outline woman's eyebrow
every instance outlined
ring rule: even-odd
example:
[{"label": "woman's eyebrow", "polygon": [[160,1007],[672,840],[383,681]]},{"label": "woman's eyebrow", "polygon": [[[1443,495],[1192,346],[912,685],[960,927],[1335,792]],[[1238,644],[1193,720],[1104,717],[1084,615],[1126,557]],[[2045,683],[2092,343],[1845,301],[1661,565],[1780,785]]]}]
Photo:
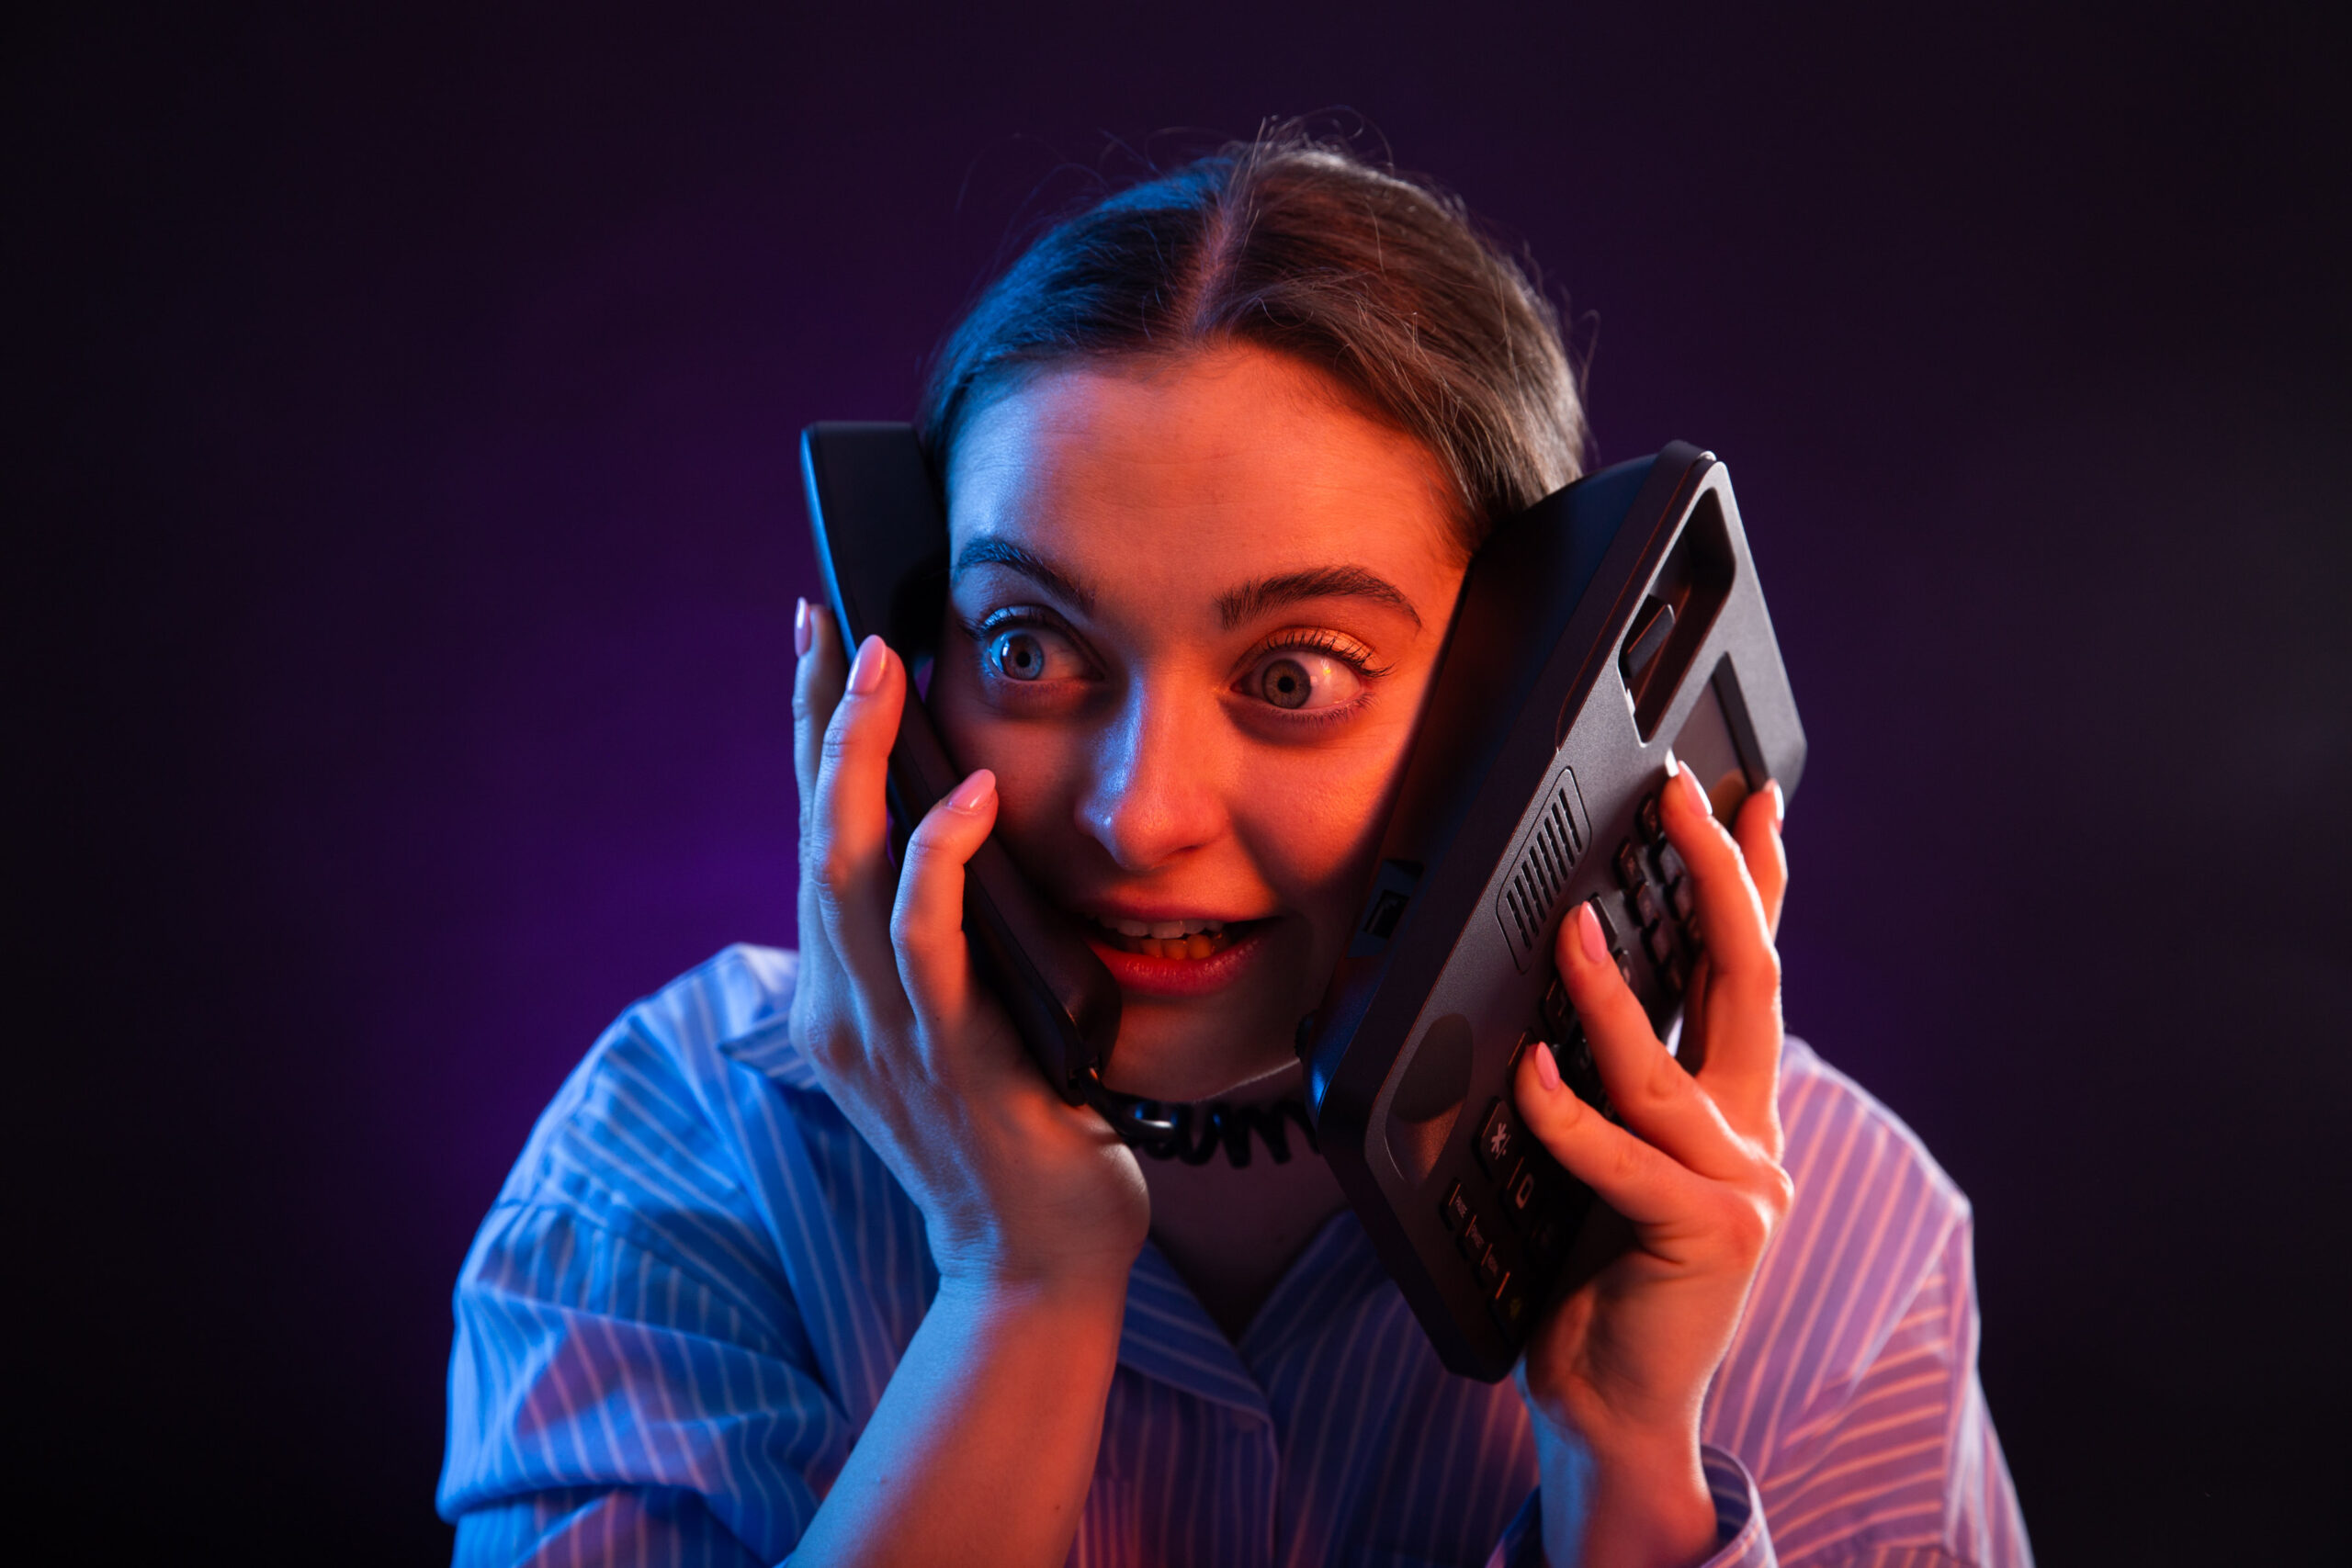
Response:
[{"label": "woman's eyebrow", "polygon": [[1223,626],[1228,630],[1271,609],[1301,600],[1329,597],[1363,597],[1402,611],[1419,629],[1422,621],[1405,593],[1385,580],[1360,566],[1338,566],[1306,570],[1258,580],[1219,595],[1218,607]]},{"label": "woman's eyebrow", "polygon": [[1064,570],[1025,548],[1000,538],[982,536],[968,541],[956,558],[950,574],[950,588],[968,570],[985,565],[1003,566],[1028,577],[1082,613],[1091,613],[1095,599],[1092,591]]}]

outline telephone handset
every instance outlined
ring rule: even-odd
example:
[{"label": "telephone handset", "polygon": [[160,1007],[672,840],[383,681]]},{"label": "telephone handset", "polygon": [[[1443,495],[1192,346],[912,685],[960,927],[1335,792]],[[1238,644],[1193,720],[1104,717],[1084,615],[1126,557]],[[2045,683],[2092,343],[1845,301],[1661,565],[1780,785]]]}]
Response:
[{"label": "telephone handset", "polygon": [[[1322,1003],[1296,1032],[1317,1140],[1380,1256],[1449,1369],[1492,1382],[1510,1372],[1592,1200],[1522,1129],[1510,1088],[1525,1049],[1553,1049],[1566,1084],[1613,1117],[1551,955],[1560,919],[1578,902],[1591,902],[1621,969],[1663,1038],[1673,1023],[1699,943],[1690,880],[1659,828],[1657,796],[1668,750],[1692,768],[1726,821],[1745,793],[1771,778],[1792,795],[1806,747],[1724,469],[1709,453],[1680,443],[1577,481],[1496,526],[1467,572],[1357,927]],[[821,423],[803,432],[802,455],[811,523],[830,601],[848,643],[876,632],[912,663],[934,647],[944,612],[948,540],[938,491],[910,425]],[[1164,1140],[1174,1128],[1101,1082],[1121,1016],[1117,983],[1081,938],[1046,908],[992,836],[967,872],[967,930],[979,962],[1050,1082],[1069,1103],[1091,1103],[1131,1142]],[[960,777],[921,703],[910,692],[889,761],[889,800],[901,835]],[[1695,1072],[1698,1042],[1685,1039],[1680,1060]]]},{"label": "telephone handset", "polygon": [[[847,649],[876,634],[913,667],[936,646],[945,604],[948,537],[938,492],[910,425],[876,423],[823,423],[803,431],[801,453],[810,524],[830,605]],[[1122,1003],[1116,981],[1084,941],[1047,909],[993,834],[966,866],[966,929],[978,964],[1052,1087],[1069,1104],[1091,1103],[1125,1139],[1163,1134],[1171,1129],[1136,1100],[1103,1089],[1101,1075],[1118,1032]],[[902,859],[907,833],[964,775],[949,757],[919,694],[910,689],[888,764],[888,788],[896,849]]]}]

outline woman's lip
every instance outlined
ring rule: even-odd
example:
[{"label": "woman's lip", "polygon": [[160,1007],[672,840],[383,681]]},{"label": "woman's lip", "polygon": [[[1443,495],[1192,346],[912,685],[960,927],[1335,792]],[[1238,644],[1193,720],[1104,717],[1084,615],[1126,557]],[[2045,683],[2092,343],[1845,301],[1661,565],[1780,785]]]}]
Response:
[{"label": "woman's lip", "polygon": [[1250,923],[1251,917],[1210,914],[1196,910],[1107,908],[1088,907],[1074,909],[1082,919],[1104,925],[1114,926],[1121,920],[1155,925],[1173,923],[1196,925],[1206,924],[1231,926]]},{"label": "woman's lip", "polygon": [[1089,930],[1086,940],[1127,994],[1186,998],[1212,994],[1235,982],[1264,953],[1268,921],[1252,921],[1249,930],[1204,958],[1157,958],[1115,946],[1101,931]]}]

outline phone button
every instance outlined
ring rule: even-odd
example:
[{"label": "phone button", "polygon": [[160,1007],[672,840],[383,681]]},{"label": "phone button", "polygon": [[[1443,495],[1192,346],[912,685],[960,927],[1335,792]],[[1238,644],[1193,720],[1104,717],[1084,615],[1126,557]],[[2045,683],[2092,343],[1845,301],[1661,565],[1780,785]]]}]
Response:
[{"label": "phone button", "polygon": [[1509,1271],[1504,1268],[1498,1252],[1490,1247],[1479,1259],[1477,1271],[1480,1285],[1491,1297],[1498,1292],[1509,1277]]},{"label": "phone button", "polygon": [[1608,950],[1613,953],[1622,952],[1623,944],[1615,923],[1610,917],[1602,898],[1597,895],[1587,900],[1595,916]]},{"label": "phone button", "polygon": [[1464,1221],[1458,1239],[1460,1247],[1464,1257],[1476,1263],[1481,1262],[1491,1251],[1487,1237],[1475,1213]]},{"label": "phone button", "polygon": [[1503,1197],[1506,1213],[1517,1227],[1523,1231],[1529,1227],[1536,1213],[1540,1192],[1539,1174],[1533,1160],[1522,1160],[1504,1185]]},{"label": "phone button", "polygon": [[1488,1297],[1488,1306],[1498,1324],[1515,1344],[1525,1332],[1532,1304],[1532,1299],[1523,1277],[1515,1274],[1506,1274],[1498,1286]]},{"label": "phone button", "polygon": [[1471,1218],[1471,1209],[1467,1195],[1461,1182],[1454,1182],[1441,1209],[1448,1231],[1459,1231]]},{"label": "phone button", "polygon": [[1510,1107],[1504,1101],[1498,1100],[1479,1133],[1478,1156],[1489,1176],[1498,1179],[1509,1170],[1521,1153],[1521,1134]]}]

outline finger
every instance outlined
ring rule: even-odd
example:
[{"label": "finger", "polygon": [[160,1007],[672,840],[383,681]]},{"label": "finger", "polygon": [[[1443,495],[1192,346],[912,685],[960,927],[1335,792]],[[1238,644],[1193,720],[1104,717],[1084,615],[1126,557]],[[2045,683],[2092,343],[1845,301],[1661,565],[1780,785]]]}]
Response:
[{"label": "finger", "polygon": [[813,808],[824,734],[842,695],[846,675],[846,663],[836,624],[829,612],[802,599],[796,612],[796,667],[793,697],[796,777],[799,794],[801,829],[805,842]]},{"label": "finger", "polygon": [[[823,734],[842,694],[847,670],[831,615],[803,598],[797,603],[795,621],[796,665],[792,700],[798,833],[797,936],[802,975],[796,987],[796,1015],[804,997],[813,1006],[820,994],[831,995],[841,979],[826,932],[815,880],[810,874],[817,780],[820,763]],[[807,1042],[806,1048],[814,1054],[818,1045],[796,1016],[795,1039]]]},{"label": "finger", "polygon": [[1704,1077],[1707,1008],[1706,1004],[1712,970],[1702,951],[1691,963],[1687,979],[1677,1059],[1698,1076]]},{"label": "finger", "polygon": [[1788,884],[1788,866],[1781,833],[1786,801],[1776,781],[1749,795],[1738,810],[1731,831],[1758,892],[1770,933],[1776,933]]},{"label": "finger", "polygon": [[963,925],[966,866],[994,826],[999,804],[993,773],[982,768],[972,773],[931,809],[912,832],[904,856],[891,924],[892,942],[905,991],[918,1017],[929,1021],[958,1019],[965,1015],[972,997],[971,960]]},{"label": "finger", "polygon": [[858,649],[823,735],[802,874],[813,886],[823,929],[834,953],[854,984],[868,1017],[881,1021],[903,1014],[905,1000],[889,940],[888,922],[894,897],[888,845],[887,766],[906,691],[904,666],[877,637],[869,637]]},{"label": "finger", "polygon": [[1701,1175],[1725,1179],[1739,1174],[1751,1155],[1707,1092],[1659,1043],[1639,1001],[1633,994],[1609,952],[1590,903],[1579,904],[1562,923],[1557,956],[1562,977],[1581,1024],[1607,1094],[1633,1133]]},{"label": "finger", "polygon": [[1690,869],[1696,886],[1696,916],[1708,966],[1705,1003],[1707,1032],[1702,1039],[1702,1075],[1711,1085],[1730,1085],[1747,1101],[1761,1085],[1768,1097],[1776,1072],[1781,1034],[1780,1006],[1781,970],[1759,893],[1736,842],[1716,819],[1705,793],[1689,766],[1676,765],[1664,792],[1660,810],[1668,840]]},{"label": "finger", "polygon": [[816,774],[826,749],[826,727],[842,698],[842,682],[849,677],[849,660],[842,658],[842,633],[826,609],[801,599],[793,611],[793,781],[799,790],[799,963],[808,974],[799,990],[824,984],[832,970],[832,942],[826,942],[826,913],[816,897],[816,879],[809,874],[812,850],[816,844]]},{"label": "finger", "polygon": [[1702,1203],[1703,1178],[1666,1153],[1611,1122],[1562,1083],[1549,1050],[1538,1046],[1527,1051],[1514,1090],[1522,1122],[1559,1164],[1589,1187],[1612,1209],[1637,1225],[1657,1226],[1688,1218]]}]

